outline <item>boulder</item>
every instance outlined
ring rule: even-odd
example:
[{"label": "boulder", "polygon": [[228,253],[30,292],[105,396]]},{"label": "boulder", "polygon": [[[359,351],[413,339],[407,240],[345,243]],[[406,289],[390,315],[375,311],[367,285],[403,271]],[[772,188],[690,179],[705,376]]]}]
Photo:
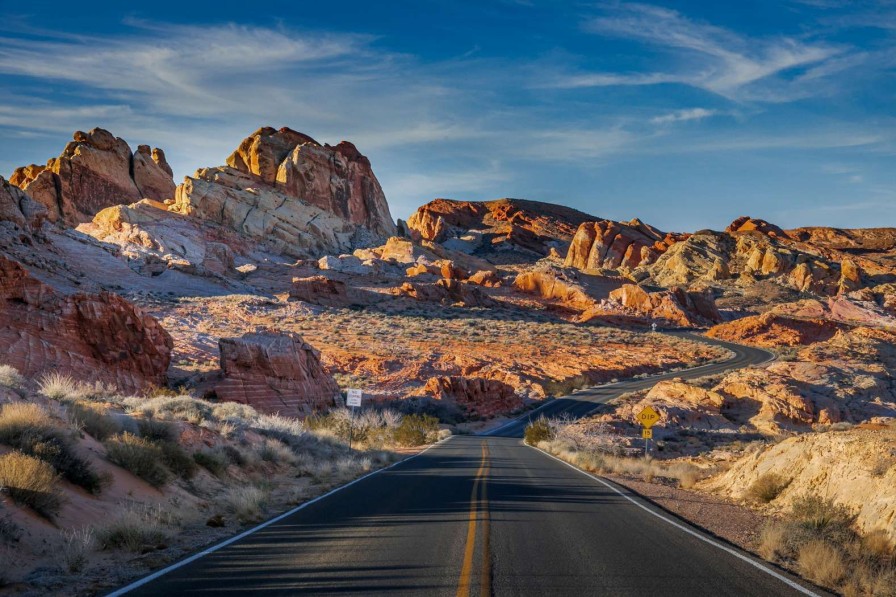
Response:
[{"label": "boulder", "polygon": [[710,291],[687,291],[678,287],[669,290],[649,291],[639,285],[627,284],[610,293],[610,301],[618,304],[623,308],[648,318],[662,321],[668,324],[686,327],[700,327],[721,322],[722,319]]},{"label": "boulder", "polygon": [[741,216],[733,221],[726,229],[728,233],[751,232],[758,232],[765,235],[776,238],[786,238],[787,234],[779,227],[764,220],[752,218],[748,216]]},{"label": "boulder", "polygon": [[466,307],[487,307],[495,305],[495,301],[489,297],[477,286],[453,279],[441,279],[432,284],[405,282],[402,286],[392,289],[392,294],[401,297],[407,297],[426,302],[436,302],[444,304],[459,304]]},{"label": "boulder", "polygon": [[37,377],[50,372],[64,373],[78,381],[111,383],[124,393],[137,392],[151,385],[162,386],[166,384],[173,343],[170,336],[155,319],[116,294],[109,293],[64,295],[34,278],[19,263],[0,256],[0,345],[4,346],[4,362],[14,367],[27,377]]},{"label": "boulder", "polygon": [[369,305],[380,300],[382,295],[350,286],[344,282],[318,275],[302,278],[293,278],[289,293],[289,300],[297,300],[326,307],[341,307]]},{"label": "boulder", "polygon": [[477,377],[442,376],[430,378],[427,382],[423,390],[425,394],[440,400],[452,402],[465,410],[468,414],[484,417],[490,417],[509,413],[523,406],[523,400],[515,392],[512,386],[501,381]]},{"label": "boulder", "polygon": [[542,298],[559,302],[565,307],[581,310],[587,309],[595,305],[596,301],[589,293],[584,286],[559,269],[540,269],[519,273],[512,284],[514,288],[525,293],[538,295]]},{"label": "boulder", "polygon": [[46,166],[32,165],[16,169],[10,181],[47,208],[50,221],[60,221],[70,224],[89,222],[96,213],[109,206],[130,203],[146,198],[162,201],[173,197],[175,188],[170,169],[161,150],[152,150],[147,146],[141,146],[137,154],[133,154],[125,141],[100,128],[95,128],[88,132],[76,131],[60,156],[49,159]]},{"label": "boulder", "polygon": [[296,334],[253,333],[237,338],[223,338],[219,341],[220,361],[223,379],[214,389],[218,399],[246,404],[261,412],[294,417],[308,415],[335,405],[335,398],[339,393],[339,388],[332,376],[322,366],[319,353]]}]

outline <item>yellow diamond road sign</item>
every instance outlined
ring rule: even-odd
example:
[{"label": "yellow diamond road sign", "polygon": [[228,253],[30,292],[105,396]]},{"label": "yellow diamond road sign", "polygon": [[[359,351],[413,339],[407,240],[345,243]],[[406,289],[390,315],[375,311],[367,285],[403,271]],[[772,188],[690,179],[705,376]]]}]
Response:
[{"label": "yellow diamond road sign", "polygon": [[636,415],[637,420],[643,427],[648,429],[658,422],[660,418],[659,413],[649,406],[647,406]]}]

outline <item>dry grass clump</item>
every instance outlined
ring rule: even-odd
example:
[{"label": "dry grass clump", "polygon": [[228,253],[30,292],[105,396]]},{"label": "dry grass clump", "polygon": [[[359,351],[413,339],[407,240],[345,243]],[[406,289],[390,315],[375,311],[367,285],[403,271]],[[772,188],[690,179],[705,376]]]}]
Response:
[{"label": "dry grass clump", "polygon": [[163,458],[162,450],[152,442],[136,435],[126,432],[112,437],[103,442],[106,449],[109,461],[120,466],[155,487],[160,487],[169,481],[171,476],[169,472],[162,464]]},{"label": "dry grass clump", "polygon": [[233,512],[236,517],[241,523],[256,522],[262,519],[267,504],[269,493],[260,487],[250,486],[244,486],[231,488],[225,496],[224,501]]},{"label": "dry grass clump", "polygon": [[757,478],[751,485],[747,492],[747,496],[754,501],[765,503],[769,503],[778,497],[789,484],[789,480],[778,474],[774,473],[766,473]]},{"label": "dry grass clump", "polygon": [[12,498],[15,502],[29,507],[45,517],[50,518],[57,512],[61,504],[61,499],[57,486],[58,475],[53,467],[39,459],[19,452],[11,452],[0,456],[0,488]]},{"label": "dry grass clump", "polygon": [[782,520],[769,523],[761,531],[757,552],[765,559],[791,566],[803,576],[822,586],[847,595],[896,595],[896,552],[887,534],[881,530],[861,535],[853,528],[854,517],[848,509],[832,500],[813,495],[805,495],[794,500],[790,513]]},{"label": "dry grass clump", "polygon": [[70,404],[69,411],[73,426],[78,429],[82,430],[97,440],[102,441],[122,431],[122,425],[115,417],[108,415],[106,410],[103,406],[83,401],[77,401]]},{"label": "dry grass clump", "polygon": [[168,534],[163,523],[164,518],[161,509],[144,506],[124,508],[111,523],[97,529],[96,534],[96,541],[101,549],[122,549],[133,552],[139,553],[164,546],[168,538]]},{"label": "dry grass clump", "polygon": [[40,392],[45,396],[51,399],[62,402],[72,402],[82,400],[111,400],[117,396],[117,391],[115,387],[99,383],[90,384],[77,381],[63,374],[55,372],[42,377],[38,386]]},{"label": "dry grass clump", "polygon": [[18,370],[11,366],[7,365],[0,365],[0,386],[4,386],[16,390],[20,390],[24,389],[26,382],[25,378],[20,374]]},{"label": "dry grass clump", "polygon": [[62,531],[63,542],[60,554],[64,569],[72,573],[77,573],[82,571],[87,562],[87,556],[94,547],[95,539],[93,529],[89,527],[85,527],[77,530]]},{"label": "dry grass clump", "polygon": [[26,454],[43,460],[69,481],[97,494],[105,483],[105,479],[98,475],[88,461],[77,454],[72,438],[55,424],[47,411],[38,405],[26,403],[15,403],[0,406],[0,443],[8,445]]}]

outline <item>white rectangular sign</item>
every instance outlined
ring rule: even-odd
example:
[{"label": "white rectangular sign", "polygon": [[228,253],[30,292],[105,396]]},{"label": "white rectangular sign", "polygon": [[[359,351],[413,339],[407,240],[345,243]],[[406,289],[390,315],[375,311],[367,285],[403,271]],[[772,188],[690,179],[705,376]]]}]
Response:
[{"label": "white rectangular sign", "polygon": [[346,405],[350,407],[360,407],[362,399],[362,390],[358,389],[347,389],[347,398]]}]

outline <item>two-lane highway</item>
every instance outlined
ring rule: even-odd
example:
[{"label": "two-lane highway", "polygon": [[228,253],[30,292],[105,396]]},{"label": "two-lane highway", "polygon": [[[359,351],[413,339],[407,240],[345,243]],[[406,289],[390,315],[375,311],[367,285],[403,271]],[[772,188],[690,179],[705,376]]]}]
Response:
[{"label": "two-lane highway", "polygon": [[[206,555],[175,566],[124,589],[136,595],[255,593],[270,595],[315,594],[500,595],[763,595],[813,594],[785,576],[675,520],[628,492],[585,474],[520,442],[524,420],[491,436],[456,436],[388,469],[365,478]],[[655,382],[659,377],[596,388],[550,404],[574,416],[592,411],[597,403]],[[729,362],[671,375],[685,377],[715,373],[769,359],[769,353],[730,345],[736,356]]]}]

